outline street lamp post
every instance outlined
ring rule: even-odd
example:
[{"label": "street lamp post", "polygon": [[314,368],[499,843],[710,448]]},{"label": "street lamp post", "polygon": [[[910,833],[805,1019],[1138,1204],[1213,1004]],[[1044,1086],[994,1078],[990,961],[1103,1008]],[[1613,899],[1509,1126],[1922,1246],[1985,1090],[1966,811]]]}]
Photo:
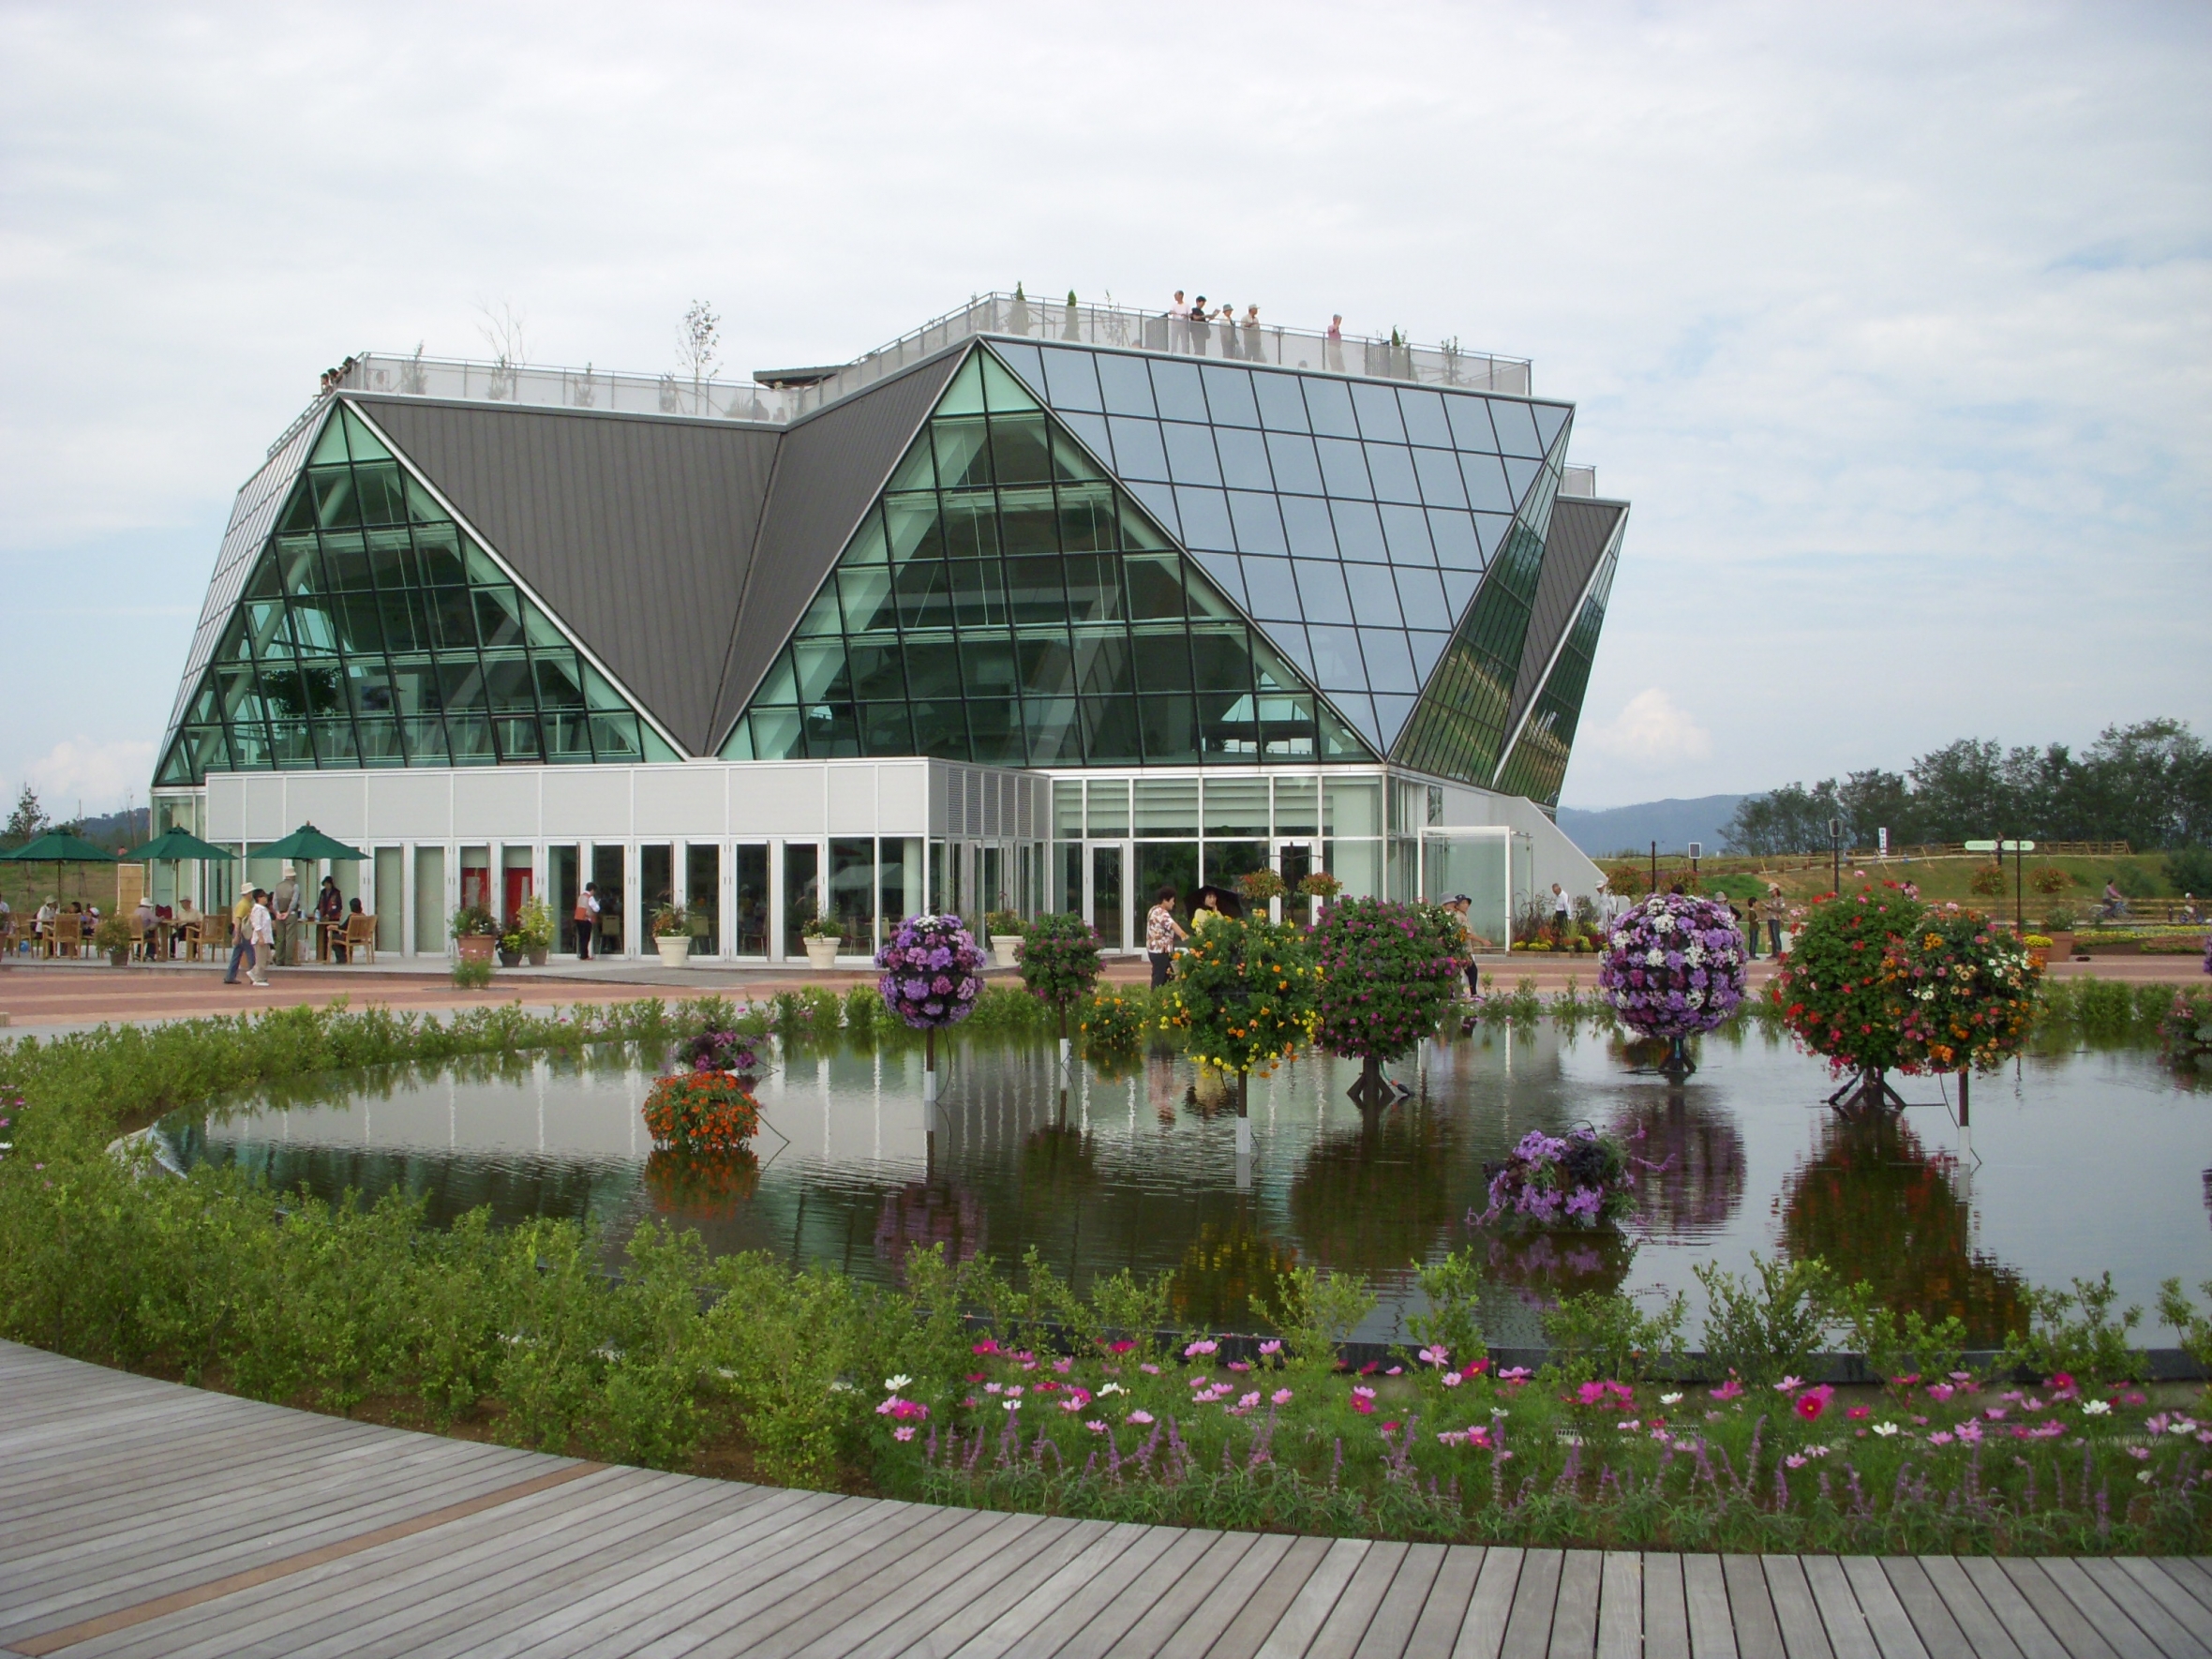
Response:
[{"label": "street lamp post", "polygon": [[1839,819],[1831,818],[1828,824],[1831,841],[1831,892],[1840,896],[1840,849],[1842,827]]}]

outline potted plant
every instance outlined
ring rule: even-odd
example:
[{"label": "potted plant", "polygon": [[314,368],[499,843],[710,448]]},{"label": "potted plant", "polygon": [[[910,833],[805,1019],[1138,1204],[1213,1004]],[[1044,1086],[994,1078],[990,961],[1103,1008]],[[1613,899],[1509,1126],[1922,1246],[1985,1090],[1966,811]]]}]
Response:
[{"label": "potted plant", "polygon": [[1264,868],[1238,876],[1235,884],[1246,903],[1257,911],[1272,915],[1272,903],[1285,896],[1291,889],[1279,874],[1272,869]]},{"label": "potted plant", "polygon": [[107,955],[112,964],[120,967],[127,964],[130,949],[135,940],[131,925],[120,914],[112,914],[102,918],[93,934],[93,943],[96,949]]},{"label": "potted plant", "polygon": [[1018,965],[1018,952],[1024,936],[1024,923],[1018,913],[1010,909],[999,908],[988,912],[985,919],[986,931],[994,954],[994,965],[1003,968],[1012,968]]},{"label": "potted plant", "polygon": [[650,919],[650,931],[664,966],[674,968],[686,965],[691,949],[691,939],[686,914],[680,906],[669,903],[658,908]]},{"label": "potted plant", "polygon": [[520,965],[523,960],[523,941],[519,931],[511,930],[499,935],[498,946],[498,961],[501,967],[511,968]]},{"label": "potted plant", "polygon": [[1608,936],[1599,973],[1599,992],[1623,1023],[1649,1038],[1666,1039],[1669,1049],[1662,1069],[1678,1076],[1693,1069],[1686,1053],[1687,1037],[1717,1028],[1736,1009],[1745,991],[1747,966],[1742,938],[1725,902],[1670,894],[1654,894],[1625,913]]},{"label": "potted plant", "polygon": [[465,905],[454,912],[450,924],[458,960],[464,963],[477,963],[488,964],[492,962],[500,933],[497,922],[488,909],[481,905]]},{"label": "potted plant", "polygon": [[516,914],[516,926],[528,964],[533,966],[545,966],[554,937],[554,927],[551,908],[544,899],[533,895],[523,902]]},{"label": "potted plant", "polygon": [[2073,933],[2076,918],[2072,905],[2062,903],[2052,903],[2045,904],[2042,932],[2051,938],[2050,954],[2063,960],[2073,953]]},{"label": "potted plant", "polygon": [[824,970],[833,969],[842,937],[841,929],[835,921],[815,912],[803,922],[800,929],[810,964],[813,968]]},{"label": "potted plant", "polygon": [[1326,871],[1313,871],[1302,877],[1297,885],[1296,891],[1308,900],[1308,920],[1317,919],[1321,906],[1332,902],[1342,892],[1344,885],[1341,880]]}]

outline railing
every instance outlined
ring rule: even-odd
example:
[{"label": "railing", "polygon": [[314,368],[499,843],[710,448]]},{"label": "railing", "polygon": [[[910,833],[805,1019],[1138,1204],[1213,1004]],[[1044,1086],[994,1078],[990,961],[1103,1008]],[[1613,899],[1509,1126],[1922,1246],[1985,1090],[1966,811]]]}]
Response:
[{"label": "railing", "polygon": [[1562,496],[1584,498],[1594,498],[1598,495],[1595,467],[1568,464],[1563,467],[1562,480],[1558,493]]},{"label": "railing", "polygon": [[604,370],[374,353],[350,358],[336,384],[346,390],[441,398],[783,424],[839,400],[969,337],[986,334],[1278,366],[1330,373],[1526,396],[1532,391],[1530,361],[1462,351],[1454,342],[1433,347],[1351,337],[1275,325],[1195,324],[1179,318],[1111,306],[1041,304],[1013,295],[994,293],[979,298],[805,385],[774,385]]}]

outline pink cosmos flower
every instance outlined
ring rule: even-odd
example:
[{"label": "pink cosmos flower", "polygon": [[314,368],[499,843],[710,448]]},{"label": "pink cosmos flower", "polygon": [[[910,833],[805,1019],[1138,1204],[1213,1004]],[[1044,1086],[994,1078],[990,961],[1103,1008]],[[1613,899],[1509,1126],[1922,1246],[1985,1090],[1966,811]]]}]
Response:
[{"label": "pink cosmos flower", "polygon": [[2131,1446],[2127,1449],[2130,1457],[2140,1461],[2148,1459],[2152,1454],[2147,1447],[2135,1447]]},{"label": "pink cosmos flower", "polygon": [[1806,1457],[1797,1455],[1792,1455],[1786,1457],[1785,1462],[1787,1467],[1794,1470],[1804,1468],[1806,1461]]},{"label": "pink cosmos flower", "polygon": [[1141,1371],[1153,1375],[1160,1375],[1160,1369],[1158,1366],[1149,1363],[1141,1363],[1140,1368]]},{"label": "pink cosmos flower", "polygon": [[1931,1398],[1940,1403],[1946,1402],[1951,1398],[1956,1391],[1950,1384],[1939,1382],[1929,1386],[1927,1391]]},{"label": "pink cosmos flower", "polygon": [[894,1439],[901,1442],[906,1442],[913,1440],[916,1430],[912,1426],[901,1426],[892,1430]]},{"label": "pink cosmos flower", "polygon": [[1268,1339],[1261,1343],[1259,1347],[1260,1353],[1264,1356],[1279,1355],[1282,1351],[1282,1342],[1278,1339]]},{"label": "pink cosmos flower", "polygon": [[1106,1345],[1109,1352],[1115,1354],[1121,1354],[1131,1351],[1137,1346],[1133,1340],[1124,1339],[1111,1342]]},{"label": "pink cosmos flower", "polygon": [[1823,1384],[1807,1390],[1796,1398],[1794,1404],[1797,1413],[1807,1422],[1815,1421],[1821,1415],[1833,1393],[1832,1386]]},{"label": "pink cosmos flower", "polygon": [[1271,1403],[1278,1407],[1289,1404],[1293,1397],[1293,1391],[1287,1387],[1277,1389],[1270,1397]]},{"label": "pink cosmos flower", "polygon": [[1719,1387],[1709,1391],[1711,1398],[1724,1401],[1735,1399],[1744,1392],[1741,1382],[1732,1375]]},{"label": "pink cosmos flower", "polygon": [[1456,1371],[1445,1371],[1440,1379],[1443,1386],[1455,1388],[1461,1385],[1464,1380],[1462,1373]]},{"label": "pink cosmos flower", "polygon": [[1149,1425],[1155,1421],[1154,1417],[1148,1412],[1141,1409],[1131,1411],[1128,1415],[1127,1422],[1137,1425]]},{"label": "pink cosmos flower", "polygon": [[1449,1358],[1449,1350],[1441,1343],[1426,1347],[1419,1351],[1418,1357],[1423,1363],[1439,1367],[1444,1366]]},{"label": "pink cosmos flower", "polygon": [[1846,1418],[1852,1420],[1861,1420],[1866,1418],[1870,1415],[1871,1408],[1861,1405],[1847,1408],[1846,1413]]},{"label": "pink cosmos flower", "polygon": [[1786,1374],[1781,1381],[1772,1385],[1777,1392],[1791,1394],[1803,1385],[1803,1379]]},{"label": "pink cosmos flower", "polygon": [[1929,1445],[1937,1446],[1947,1445],[1952,1443],[1954,1437],[1950,1432],[1937,1430],[1927,1437]]},{"label": "pink cosmos flower", "polygon": [[1253,1368],[1250,1361],[1229,1361],[1227,1368],[1233,1372],[1243,1373],[1248,1372]]},{"label": "pink cosmos flower", "polygon": [[1352,1390],[1351,1403],[1353,1410],[1361,1414],[1371,1414],[1374,1410],[1374,1389],[1356,1385]]},{"label": "pink cosmos flower", "polygon": [[1218,1352],[1218,1345],[1215,1340],[1202,1338],[1191,1343],[1184,1350],[1185,1359],[1192,1359],[1203,1355],[1209,1355]]}]

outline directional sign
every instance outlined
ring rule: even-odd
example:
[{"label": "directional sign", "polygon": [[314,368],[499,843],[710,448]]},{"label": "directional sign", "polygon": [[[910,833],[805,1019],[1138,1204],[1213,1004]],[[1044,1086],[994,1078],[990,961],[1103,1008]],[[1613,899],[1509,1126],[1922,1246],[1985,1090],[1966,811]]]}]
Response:
[{"label": "directional sign", "polygon": [[1972,853],[2023,853],[2036,850],[2037,844],[2032,840],[2007,840],[2000,842],[1994,840],[1969,840],[1963,844],[1966,851]]}]

